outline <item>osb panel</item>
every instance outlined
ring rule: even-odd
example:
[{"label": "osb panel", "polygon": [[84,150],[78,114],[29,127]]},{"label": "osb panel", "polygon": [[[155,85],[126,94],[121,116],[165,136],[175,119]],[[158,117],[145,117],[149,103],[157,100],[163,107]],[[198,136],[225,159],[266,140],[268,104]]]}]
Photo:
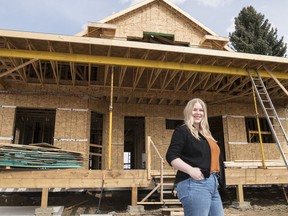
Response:
[{"label": "osb panel", "polygon": [[227,116],[228,134],[229,139],[228,142],[247,142],[246,132],[245,121],[244,116],[242,117]]},{"label": "osb panel", "polygon": [[88,102],[88,109],[91,109],[89,110],[94,111],[105,114],[108,113],[109,109],[109,102],[104,101],[90,100]]},{"label": "osb panel", "polygon": [[64,110],[58,109],[60,110],[56,110],[55,131],[55,135],[54,133],[55,138],[60,139],[58,138],[73,139],[87,139],[87,131],[90,130],[90,126],[89,117],[90,113],[87,109],[87,111],[80,111]]},{"label": "osb panel", "polygon": [[[111,168],[115,169],[119,167],[123,170],[123,166],[124,158],[123,160],[124,150],[124,117],[122,114],[124,108],[123,105],[117,104],[113,107],[112,118],[112,129],[111,158]],[[108,166],[108,160],[109,160],[108,156],[109,134],[109,127],[110,123],[109,116],[109,111],[108,109],[106,115],[103,116],[103,140],[102,147],[103,145],[102,152],[102,168],[107,168]]]},{"label": "osb panel", "polygon": [[[239,160],[261,160],[262,158],[261,148],[259,143],[251,143],[247,144],[231,144],[229,145],[232,159],[232,161]],[[264,151],[264,155],[266,160],[278,160],[280,156],[280,153],[278,147],[274,144],[263,144]]]},{"label": "osb panel", "polygon": [[54,136],[55,138],[54,145],[63,149],[71,151],[81,152],[85,158],[88,158],[89,150],[89,140],[88,131],[90,134],[90,112],[86,111],[82,111],[60,110],[56,110],[55,132]]},{"label": "osb panel", "polygon": [[[132,12],[125,16],[123,16],[119,19],[108,22],[117,25],[116,37],[125,38],[129,36],[143,37],[143,31],[150,32],[155,32],[175,35],[175,41],[182,41],[189,42],[193,45],[198,45],[200,40],[205,35],[194,23],[169,8],[164,7],[162,4],[151,4],[146,7],[142,7],[141,10],[137,10]],[[178,30],[181,29],[181,31]]]},{"label": "osb panel", "polygon": [[15,105],[16,97],[16,95],[9,94],[5,95],[7,94],[0,94],[0,105],[7,105],[5,106],[9,105],[12,106],[10,105]]},{"label": "osb panel", "polygon": [[[13,137],[13,131],[15,112],[15,108],[5,108],[1,107],[0,110],[0,137]],[[4,139],[0,141],[3,143],[10,143],[13,141],[11,140],[6,140]]]},{"label": "osb panel", "polygon": [[124,161],[124,157],[123,159],[124,155],[123,153],[124,151],[124,145],[120,144],[121,145],[117,144],[112,144],[112,149],[111,156],[112,154],[111,161],[111,168],[114,169],[121,169],[119,170],[123,169]]},{"label": "osb panel", "polygon": [[[255,116],[256,114],[254,106],[254,104],[250,104],[232,103],[227,103],[225,106],[225,111],[226,115],[243,116],[247,116],[252,117],[250,116]],[[263,113],[260,106],[258,108],[258,112],[260,116],[263,116]]]},{"label": "osb panel", "polygon": [[116,115],[113,117],[112,126],[112,136],[113,138],[112,143],[120,144],[124,145],[124,120],[123,116]]},{"label": "osb panel", "polygon": [[[56,97],[58,96],[46,95],[21,95],[23,94],[16,95],[12,94],[8,95],[1,94],[0,97],[1,105],[22,107],[35,108],[69,108],[86,109],[89,101],[76,97],[69,96],[69,97],[62,96]],[[42,88],[38,86],[36,87],[30,91],[38,92],[37,88]],[[19,84],[20,86],[17,85],[19,89],[18,90],[22,88],[21,84]]]},{"label": "osb panel", "polygon": [[89,151],[89,146],[87,142],[85,141],[61,141],[55,140],[54,143],[54,145],[64,150],[71,151],[75,152],[82,153],[84,158],[88,158],[86,152]]},{"label": "osb panel", "polygon": [[61,101],[58,107],[63,108],[73,108],[82,109],[86,109],[87,107],[88,100],[84,100],[80,98],[76,97],[64,97],[60,99],[62,100]]},{"label": "osb panel", "polygon": [[221,116],[226,115],[226,105],[224,104],[219,104],[221,105],[215,104],[207,104],[207,110],[208,116]]},{"label": "osb panel", "polygon": [[162,135],[165,129],[165,118],[161,117],[149,117],[145,118],[145,124],[146,135],[151,137],[153,141],[156,146],[161,145],[162,145],[163,138]]}]

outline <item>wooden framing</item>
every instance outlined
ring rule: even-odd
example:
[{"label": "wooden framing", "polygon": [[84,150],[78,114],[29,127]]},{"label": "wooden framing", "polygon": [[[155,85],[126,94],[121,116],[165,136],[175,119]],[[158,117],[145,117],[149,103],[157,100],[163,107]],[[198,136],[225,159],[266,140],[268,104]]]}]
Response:
[{"label": "wooden framing", "polygon": [[[98,23],[89,23],[86,30],[74,36],[0,30],[0,143],[13,143],[15,131],[14,121],[18,108],[52,109],[56,110],[54,145],[59,148],[81,152],[86,160],[82,169],[24,171],[0,170],[0,188],[33,188],[42,189],[42,200],[41,207],[46,207],[50,188],[82,188],[94,189],[101,188],[104,179],[104,188],[128,188],[132,190],[131,204],[137,205],[137,189],[153,188],[153,177],[157,176],[162,181],[159,187],[163,191],[163,178],[176,174],[164,160],[173,130],[167,127],[166,120],[182,120],[182,111],[187,101],[194,97],[203,98],[208,105],[209,118],[217,120],[212,127],[224,150],[227,164],[226,173],[227,185],[237,186],[238,201],[244,201],[243,186],[252,185],[288,184],[288,174],[281,161],[279,152],[275,143],[265,143],[263,147],[267,162],[267,170],[258,165],[261,155],[258,143],[248,143],[247,138],[245,118],[255,116],[253,103],[252,88],[247,69],[259,72],[276,107],[286,131],[288,127],[287,95],[288,81],[288,59],[284,58],[232,52],[226,44],[227,39],[219,36],[167,0],[146,0],[139,4],[102,20]],[[145,124],[142,129],[145,139],[137,142],[144,145],[143,157],[146,166],[128,170],[123,169],[125,144],[131,140],[125,140],[125,116],[143,117]],[[103,120],[101,143],[90,143],[91,129],[91,112],[101,113]],[[142,32],[151,32],[174,35],[175,41],[169,44],[149,43],[145,42]],[[102,170],[89,170],[90,156],[89,147],[99,147],[101,152],[93,155],[101,158]],[[109,117],[111,102],[113,102],[113,116]],[[283,141],[283,148],[288,156],[288,148]],[[247,160],[255,162],[252,167],[247,165]],[[153,140],[155,148],[148,145]],[[263,118],[263,111],[256,114]],[[111,80],[112,68],[114,78]],[[275,161],[273,165],[267,161]]]}]

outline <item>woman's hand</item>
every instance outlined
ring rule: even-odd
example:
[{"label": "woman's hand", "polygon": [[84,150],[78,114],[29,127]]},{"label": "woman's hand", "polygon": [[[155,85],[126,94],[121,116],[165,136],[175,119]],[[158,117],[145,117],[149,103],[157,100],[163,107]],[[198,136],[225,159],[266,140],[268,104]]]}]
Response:
[{"label": "woman's hand", "polygon": [[171,163],[174,168],[183,172],[187,173],[192,178],[195,180],[203,180],[204,178],[204,177],[199,167],[193,167],[183,161],[182,159],[178,158],[176,159],[174,159]]},{"label": "woman's hand", "polygon": [[195,167],[191,167],[191,168],[188,174],[191,175],[189,176],[195,180],[203,180],[204,178],[204,177],[200,169],[201,168]]}]

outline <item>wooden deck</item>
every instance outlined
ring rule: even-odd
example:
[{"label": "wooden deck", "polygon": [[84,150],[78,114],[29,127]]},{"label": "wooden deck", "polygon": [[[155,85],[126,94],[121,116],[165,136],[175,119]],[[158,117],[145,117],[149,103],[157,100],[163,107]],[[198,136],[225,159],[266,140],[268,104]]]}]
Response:
[{"label": "wooden deck", "polygon": [[[70,189],[98,189],[102,188],[109,189],[124,189],[131,190],[131,201],[132,205],[140,204],[137,195],[139,189],[149,189],[153,190],[154,186],[155,174],[161,176],[159,171],[155,170],[129,170],[94,170],[72,169],[46,170],[21,171],[5,169],[0,171],[0,188],[19,188],[42,189],[43,206],[45,207],[48,196],[49,189],[57,188]],[[283,185],[282,186],[288,185],[288,169],[284,166],[261,168],[248,168],[242,165],[242,166],[227,167],[225,172],[226,176],[226,182],[227,186],[236,186],[237,198],[238,202],[244,202],[244,197],[243,186]],[[165,170],[162,177],[169,176],[175,171]]]},{"label": "wooden deck", "polygon": [[71,169],[57,170],[36,170],[30,171],[4,170],[0,171],[0,188],[98,188],[102,187],[102,181],[104,181],[104,188],[147,187],[149,186],[150,182],[147,178],[147,170],[115,170],[111,171],[105,170],[93,170]]}]

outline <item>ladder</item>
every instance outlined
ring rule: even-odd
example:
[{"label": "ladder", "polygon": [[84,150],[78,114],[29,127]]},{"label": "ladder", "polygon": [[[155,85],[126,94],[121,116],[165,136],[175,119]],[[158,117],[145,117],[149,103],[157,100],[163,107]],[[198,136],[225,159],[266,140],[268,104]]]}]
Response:
[{"label": "ladder", "polygon": [[[256,71],[253,75],[247,70],[256,93],[258,99],[264,112],[274,138],[278,147],[284,162],[287,168],[288,168],[288,163],[284,152],[279,139],[281,137],[285,142],[288,146],[288,139],[277,113],[274,107],[270,97],[268,93],[264,83],[258,71]],[[273,119],[273,122],[270,120]]]}]

